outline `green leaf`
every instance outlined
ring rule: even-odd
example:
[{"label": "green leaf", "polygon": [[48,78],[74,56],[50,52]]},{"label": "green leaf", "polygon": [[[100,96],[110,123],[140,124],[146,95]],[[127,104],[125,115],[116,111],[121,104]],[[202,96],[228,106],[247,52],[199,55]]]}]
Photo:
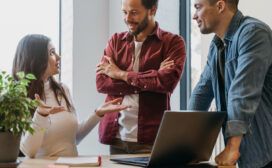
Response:
[{"label": "green leaf", "polygon": [[20,82],[20,84],[24,86],[28,86],[28,84],[30,81],[26,79],[22,79]]},{"label": "green leaf", "polygon": [[32,74],[28,74],[27,73],[26,78],[32,80],[36,80],[36,77]]},{"label": "green leaf", "polygon": [[9,82],[10,82],[14,79],[10,76],[6,76],[6,78],[8,81]]},{"label": "green leaf", "polygon": [[25,77],[25,73],[23,72],[19,72],[15,74],[17,75],[19,79],[23,79]]}]

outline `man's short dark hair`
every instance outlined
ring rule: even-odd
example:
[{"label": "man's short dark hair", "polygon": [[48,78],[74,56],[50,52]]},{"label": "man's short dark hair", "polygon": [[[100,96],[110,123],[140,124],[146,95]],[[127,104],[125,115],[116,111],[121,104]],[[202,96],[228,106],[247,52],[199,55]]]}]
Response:
[{"label": "man's short dark hair", "polygon": [[[225,2],[229,4],[231,8],[236,10],[238,7],[239,0],[225,0],[227,1]],[[209,4],[214,4],[219,1],[217,0],[207,0],[211,3]]]},{"label": "man's short dark hair", "polygon": [[143,5],[146,9],[150,9],[154,6],[156,6],[157,8],[158,4],[158,0],[141,0]]}]

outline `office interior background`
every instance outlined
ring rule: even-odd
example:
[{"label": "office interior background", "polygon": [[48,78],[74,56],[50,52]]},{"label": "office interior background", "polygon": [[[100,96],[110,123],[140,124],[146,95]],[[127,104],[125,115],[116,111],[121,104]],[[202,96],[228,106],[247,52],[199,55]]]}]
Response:
[{"label": "office interior background", "polygon": [[[0,48],[1,52],[0,57],[0,70],[11,71],[12,62],[17,44],[24,35],[33,33],[44,34],[51,38],[62,58],[61,67],[61,74],[57,77],[70,88],[80,121],[85,119],[95,108],[103,103],[105,95],[100,94],[96,91],[95,78],[95,72],[96,66],[99,62],[108,39],[113,33],[127,30],[126,26],[123,21],[121,7],[121,0],[26,0],[22,1],[18,0],[0,0]],[[191,19],[194,12],[193,4],[194,0],[159,0],[159,6],[156,18],[162,28],[173,33],[180,34],[185,38],[187,46],[187,63],[182,80],[171,97],[171,104],[173,110],[185,109],[191,92],[199,78],[206,61],[209,44],[213,35],[201,35],[195,22]],[[240,0],[239,8],[244,14],[258,18],[262,20],[272,27],[272,18],[271,11],[272,1],[266,0],[252,1],[254,0]],[[78,147],[80,155],[99,154],[109,154],[108,146],[98,143],[98,125],[81,143]],[[218,153],[222,147],[222,138],[219,138],[214,153]]]}]

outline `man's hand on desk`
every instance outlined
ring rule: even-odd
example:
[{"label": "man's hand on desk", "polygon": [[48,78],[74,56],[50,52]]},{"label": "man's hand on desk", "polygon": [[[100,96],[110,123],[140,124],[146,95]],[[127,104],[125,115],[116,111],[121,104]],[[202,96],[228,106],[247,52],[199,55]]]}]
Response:
[{"label": "man's hand on desk", "polygon": [[237,136],[235,137],[230,137],[228,140],[227,144],[225,148],[215,159],[216,163],[220,166],[230,166],[235,165],[238,160],[240,156],[240,152],[239,151],[240,145],[242,138],[242,136]]}]

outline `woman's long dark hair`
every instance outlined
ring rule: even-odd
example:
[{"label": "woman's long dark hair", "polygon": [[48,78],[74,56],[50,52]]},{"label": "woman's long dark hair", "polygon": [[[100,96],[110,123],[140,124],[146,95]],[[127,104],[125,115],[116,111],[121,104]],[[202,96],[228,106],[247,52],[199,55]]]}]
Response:
[{"label": "woman's long dark hair", "polygon": [[[32,73],[37,79],[31,82],[28,88],[28,96],[33,99],[35,98],[35,94],[39,94],[42,100],[45,100],[44,87],[44,83],[42,78],[47,68],[49,55],[48,50],[48,45],[51,40],[47,37],[43,35],[35,34],[30,34],[32,35],[27,35],[21,39],[18,45],[13,62],[12,74],[15,79],[18,79],[15,73],[22,71],[26,73]],[[49,79],[50,86],[54,93],[56,99],[59,105],[62,105],[58,97],[61,96],[65,99],[67,106],[68,110],[71,111],[73,107],[69,101],[67,96],[62,86],[55,80],[52,75]]]}]

